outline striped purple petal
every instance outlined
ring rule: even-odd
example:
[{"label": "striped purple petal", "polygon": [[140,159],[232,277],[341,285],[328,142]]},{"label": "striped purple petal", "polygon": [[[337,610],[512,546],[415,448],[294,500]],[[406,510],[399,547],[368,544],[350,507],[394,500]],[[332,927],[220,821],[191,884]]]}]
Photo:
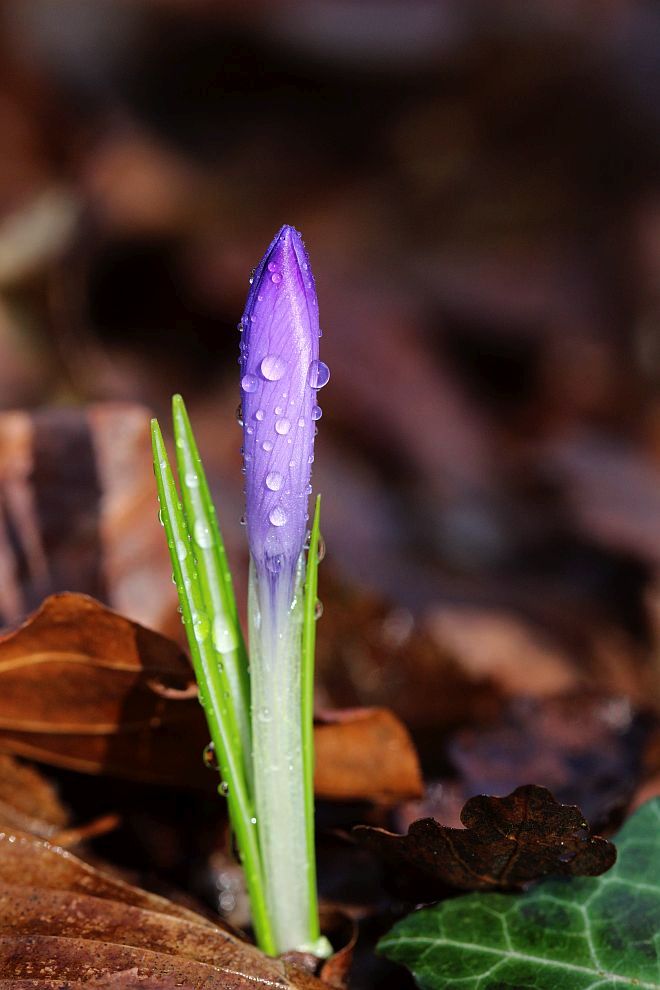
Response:
[{"label": "striped purple petal", "polygon": [[287,224],[280,229],[254,273],[242,321],[241,360],[241,398],[244,439],[243,449],[246,479],[246,518],[250,551],[259,570],[264,568],[273,575],[297,565],[305,541],[316,423],[321,414],[317,393],[330,376],[326,365],[319,361],[319,320],[314,278],[300,234]]}]

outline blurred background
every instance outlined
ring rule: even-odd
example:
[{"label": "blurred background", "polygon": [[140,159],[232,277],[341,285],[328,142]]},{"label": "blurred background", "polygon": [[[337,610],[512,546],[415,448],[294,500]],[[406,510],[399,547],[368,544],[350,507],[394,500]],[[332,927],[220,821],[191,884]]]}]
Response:
[{"label": "blurred background", "polygon": [[[190,406],[233,560],[245,562],[238,427],[237,330],[251,270],[283,221],[301,229],[315,269],[324,332],[321,355],[330,366],[313,481],[324,496],[324,529],[328,549],[324,596],[338,600],[325,628],[353,634],[353,595],[372,596],[364,606],[389,650],[403,648],[420,616],[436,648],[451,651],[472,674],[500,677],[504,659],[538,691],[572,684],[565,658],[611,672],[617,689],[627,682],[619,661],[654,651],[660,520],[660,6],[650,0],[322,0],[252,3],[187,0],[6,0],[0,6],[0,385],[3,488],[0,610],[13,622],[50,589],[88,590],[162,628],[167,568],[155,519],[143,407],[167,418],[170,393],[181,390]],[[366,674],[346,647],[352,681],[338,700],[358,703],[400,693],[400,661]],[[96,520],[95,505],[102,500],[113,505],[111,523]],[[123,572],[122,593],[113,592],[112,567]],[[37,525],[25,518],[29,500],[37,503]],[[128,429],[133,449],[119,456]]]}]

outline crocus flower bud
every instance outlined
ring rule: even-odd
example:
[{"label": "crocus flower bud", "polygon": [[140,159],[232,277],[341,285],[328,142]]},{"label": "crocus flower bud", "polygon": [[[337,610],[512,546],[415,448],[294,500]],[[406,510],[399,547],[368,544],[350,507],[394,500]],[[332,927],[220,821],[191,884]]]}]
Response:
[{"label": "crocus flower bud", "polygon": [[246,488],[246,518],[251,559],[248,604],[255,822],[266,823],[260,831],[260,848],[266,885],[266,900],[278,950],[321,951],[316,932],[310,935],[312,856],[308,835],[302,727],[302,581],[308,502],[316,425],[321,413],[316,394],[329,378],[327,366],[319,361],[319,319],[314,280],[300,233],[285,224],[277,234],[255,272],[242,321],[241,382]]},{"label": "crocus flower bud", "polygon": [[319,358],[319,320],[314,278],[300,234],[289,225],[282,226],[254,273],[241,326],[241,389],[246,485],[246,518],[250,551],[257,569],[275,575],[295,568],[304,546],[316,423],[321,414],[316,392],[329,380],[329,369]]}]

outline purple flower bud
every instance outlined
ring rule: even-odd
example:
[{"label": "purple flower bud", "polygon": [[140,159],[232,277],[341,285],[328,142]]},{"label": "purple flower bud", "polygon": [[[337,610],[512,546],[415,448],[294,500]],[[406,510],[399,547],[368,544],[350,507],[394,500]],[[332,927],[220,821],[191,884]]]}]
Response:
[{"label": "purple flower bud", "polygon": [[328,367],[319,360],[319,318],[314,279],[300,234],[292,226],[283,225],[255,271],[241,324],[241,389],[246,485],[246,516],[249,547],[258,570],[274,574],[295,568],[304,546],[316,422],[320,415],[317,392],[329,379]]}]

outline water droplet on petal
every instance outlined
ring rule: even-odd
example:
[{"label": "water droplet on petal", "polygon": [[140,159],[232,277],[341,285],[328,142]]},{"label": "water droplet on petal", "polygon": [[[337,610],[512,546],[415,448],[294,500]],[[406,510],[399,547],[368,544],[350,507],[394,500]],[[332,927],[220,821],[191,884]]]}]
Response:
[{"label": "water droplet on petal", "polygon": [[298,426],[302,428],[305,424],[305,422],[304,418],[300,417],[298,421]]},{"label": "water droplet on petal", "polygon": [[[243,414],[242,403],[239,403],[235,411],[235,417],[237,422],[239,426],[243,426]],[[245,376],[243,380],[242,384],[245,382],[245,378],[255,376]],[[247,391],[249,389],[244,389]]]},{"label": "water droplet on petal", "polygon": [[245,526],[247,522],[247,519],[245,513],[243,513],[240,518],[240,525]]},{"label": "water droplet on petal", "polygon": [[268,263],[268,271],[272,273],[272,272],[276,272],[277,268],[277,265],[273,262],[272,261]]},{"label": "water droplet on petal", "polygon": [[205,549],[210,548],[212,541],[211,533],[208,526],[200,520],[199,520],[194,523],[193,536],[195,541],[200,548]]},{"label": "water droplet on petal", "polygon": [[266,476],[265,483],[267,488],[272,491],[279,491],[282,485],[283,479],[282,474],[276,471],[272,471]]},{"label": "water droplet on petal", "polygon": [[283,359],[274,355],[267,355],[261,362],[260,369],[264,378],[270,381],[277,381],[282,378],[286,370],[286,365]]},{"label": "water droplet on petal", "polygon": [[269,572],[273,574],[277,574],[280,572],[282,565],[282,555],[276,555],[271,557],[267,556],[265,560],[265,564],[266,568]]},{"label": "water droplet on petal", "polygon": [[259,421],[263,421],[265,414],[264,410],[262,409],[258,409],[255,414],[255,418]]},{"label": "water droplet on petal", "polygon": [[310,386],[315,389],[319,389],[326,385],[330,377],[330,371],[327,365],[323,362],[318,360],[313,360],[310,365],[308,377],[308,381]]},{"label": "water droplet on petal", "polygon": [[322,410],[320,406],[316,405],[312,407],[311,416],[312,420],[317,421],[322,417]]},{"label": "water droplet on petal", "polygon": [[276,420],[275,427],[276,432],[280,435],[284,435],[288,434],[291,425],[290,420],[286,418]]},{"label": "water droplet on petal", "polygon": [[278,273],[273,273],[271,276],[271,281],[277,285],[280,281],[281,283],[282,276]]},{"label": "water droplet on petal", "polygon": [[287,515],[284,509],[280,506],[276,506],[269,512],[269,519],[272,525],[280,527],[285,524],[287,520]]},{"label": "water droplet on petal", "polygon": [[187,556],[187,547],[183,541],[177,541],[176,546],[176,550],[179,561],[183,561]]},{"label": "water droplet on petal", "polygon": [[248,373],[249,374],[244,375],[241,381],[241,386],[243,390],[247,393],[252,393],[256,390],[258,383],[256,376]]},{"label": "water droplet on petal", "polygon": [[310,495],[311,494],[313,489],[311,483],[306,486],[305,493],[306,495]]},{"label": "water droplet on petal", "polygon": [[267,440],[262,443],[262,447],[264,451],[268,452],[272,451],[273,447],[273,443],[271,441]]}]

